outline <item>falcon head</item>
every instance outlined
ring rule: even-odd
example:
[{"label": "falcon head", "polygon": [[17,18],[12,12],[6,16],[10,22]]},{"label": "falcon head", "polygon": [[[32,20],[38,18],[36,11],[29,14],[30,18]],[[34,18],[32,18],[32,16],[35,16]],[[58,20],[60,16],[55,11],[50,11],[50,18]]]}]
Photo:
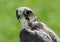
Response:
[{"label": "falcon head", "polygon": [[27,7],[21,7],[16,9],[16,13],[17,19],[21,22],[23,26],[27,25],[30,21],[31,23],[36,20],[36,18],[33,11],[29,8]]},{"label": "falcon head", "polygon": [[31,20],[34,16],[34,14],[32,10],[27,7],[19,7],[21,8],[17,8],[16,11],[16,15],[18,20],[24,19],[25,20]]}]

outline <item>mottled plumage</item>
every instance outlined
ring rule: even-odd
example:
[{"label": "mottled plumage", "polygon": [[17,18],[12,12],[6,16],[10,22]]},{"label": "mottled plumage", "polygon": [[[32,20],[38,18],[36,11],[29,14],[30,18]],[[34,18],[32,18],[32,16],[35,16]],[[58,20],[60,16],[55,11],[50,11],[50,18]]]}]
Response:
[{"label": "mottled plumage", "polygon": [[34,14],[34,12],[30,9],[26,7],[21,7],[16,9],[16,13],[17,19],[21,22],[22,26],[22,29],[20,33],[20,42],[60,42],[59,39],[56,34],[43,23],[37,19],[37,18]]}]

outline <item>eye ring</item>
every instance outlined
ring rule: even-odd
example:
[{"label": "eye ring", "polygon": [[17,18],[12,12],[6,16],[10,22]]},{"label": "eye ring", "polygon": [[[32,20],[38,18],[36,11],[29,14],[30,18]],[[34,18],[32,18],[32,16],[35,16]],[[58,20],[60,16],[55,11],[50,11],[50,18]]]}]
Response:
[{"label": "eye ring", "polygon": [[25,15],[29,15],[33,12],[32,11],[28,11],[30,10],[26,11],[25,10]]},{"label": "eye ring", "polygon": [[28,14],[33,13],[31,11],[27,11],[26,14]]}]

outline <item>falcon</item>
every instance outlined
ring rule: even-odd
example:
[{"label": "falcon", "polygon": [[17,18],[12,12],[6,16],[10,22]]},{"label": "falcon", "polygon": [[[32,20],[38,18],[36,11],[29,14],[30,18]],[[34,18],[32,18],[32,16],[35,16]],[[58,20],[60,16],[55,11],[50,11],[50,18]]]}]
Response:
[{"label": "falcon", "polygon": [[20,42],[60,42],[59,40],[60,40],[56,34],[49,28],[42,22],[38,20],[38,19],[35,15],[35,14],[30,8],[26,7],[20,7],[16,9],[16,16],[19,22],[21,22],[22,28],[22,29],[19,35],[20,35],[19,38],[20,38]]}]

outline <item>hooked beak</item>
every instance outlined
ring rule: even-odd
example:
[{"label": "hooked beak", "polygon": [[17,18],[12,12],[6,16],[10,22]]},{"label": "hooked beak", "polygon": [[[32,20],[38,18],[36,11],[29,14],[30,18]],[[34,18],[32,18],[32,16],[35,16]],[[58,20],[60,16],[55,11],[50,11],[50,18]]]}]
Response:
[{"label": "hooked beak", "polygon": [[16,16],[18,20],[20,18],[20,14],[18,14],[18,9],[16,9]]}]

